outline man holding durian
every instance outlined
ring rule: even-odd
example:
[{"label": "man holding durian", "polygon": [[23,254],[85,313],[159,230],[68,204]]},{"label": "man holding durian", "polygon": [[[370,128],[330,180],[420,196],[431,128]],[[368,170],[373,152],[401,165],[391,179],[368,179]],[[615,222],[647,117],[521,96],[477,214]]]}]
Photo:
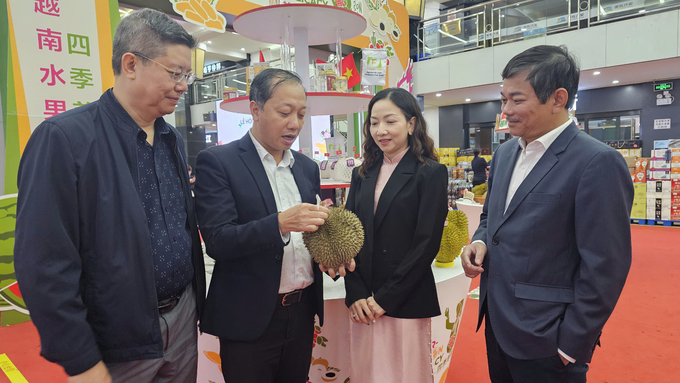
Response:
[{"label": "man holding durian", "polygon": [[314,330],[314,315],[323,325],[323,299],[322,272],[313,261],[302,240],[302,233],[317,230],[328,218],[329,210],[315,203],[320,190],[319,166],[302,154],[290,150],[302,127],[306,111],[306,94],[299,77],[294,73],[278,69],[265,69],[252,81],[250,93],[250,108],[254,126],[243,138],[225,145],[212,147],[198,154],[196,167],[197,179],[195,190],[198,219],[207,252],[216,262],[201,322],[201,331],[219,336],[223,375],[227,383],[299,383],[306,382],[311,360]]}]

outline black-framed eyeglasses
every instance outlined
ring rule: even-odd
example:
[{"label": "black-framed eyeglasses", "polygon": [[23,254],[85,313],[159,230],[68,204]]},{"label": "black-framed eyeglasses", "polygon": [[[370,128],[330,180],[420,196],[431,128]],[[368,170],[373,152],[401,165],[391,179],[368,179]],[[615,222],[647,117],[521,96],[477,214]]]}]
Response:
[{"label": "black-framed eyeglasses", "polygon": [[138,52],[130,52],[133,54],[155,63],[159,65],[168,71],[171,75],[172,80],[178,83],[185,79],[187,85],[191,85],[196,79],[196,74],[192,72],[184,72],[179,69],[174,70]]}]

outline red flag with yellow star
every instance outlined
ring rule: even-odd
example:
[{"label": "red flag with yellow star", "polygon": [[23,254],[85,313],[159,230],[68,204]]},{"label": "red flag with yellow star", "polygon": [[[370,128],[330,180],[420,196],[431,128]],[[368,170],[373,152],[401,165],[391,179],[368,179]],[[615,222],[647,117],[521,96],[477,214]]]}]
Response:
[{"label": "red flag with yellow star", "polygon": [[348,89],[352,88],[360,83],[361,77],[356,67],[353,55],[353,53],[351,53],[343,59],[341,65],[342,71],[341,75],[347,77],[348,85]]}]

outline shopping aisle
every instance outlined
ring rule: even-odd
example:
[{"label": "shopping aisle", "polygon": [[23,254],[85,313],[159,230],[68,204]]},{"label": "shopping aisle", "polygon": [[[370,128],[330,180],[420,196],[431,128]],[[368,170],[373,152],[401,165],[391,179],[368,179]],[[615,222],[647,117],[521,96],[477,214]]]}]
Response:
[{"label": "shopping aisle", "polygon": [[[606,327],[601,340],[603,347],[596,350],[588,377],[589,383],[677,383],[677,360],[680,356],[680,332],[677,325],[680,312],[680,228],[654,227],[633,225],[633,263],[628,280],[616,309]],[[30,383],[57,383],[66,381],[63,371],[57,366],[44,361],[39,355],[39,343],[36,329],[29,323],[0,328],[0,354],[6,353]],[[469,297],[454,351],[447,383],[489,383],[487,369],[483,332],[474,333],[478,301]],[[0,383],[9,383],[7,377],[0,371]],[[477,287],[479,283],[477,278],[472,284],[471,289]]]},{"label": "shopping aisle", "polygon": [[[628,279],[614,313],[606,325],[601,339],[602,347],[596,349],[588,376],[588,383],[674,383],[679,380],[677,362],[680,357],[680,331],[677,324],[680,317],[680,228],[670,227],[657,227],[632,225],[633,261]],[[459,333],[459,338],[454,348],[450,370],[446,383],[489,383],[484,342],[483,326],[477,334],[475,330],[478,301],[468,298]],[[478,279],[472,283],[471,289],[478,286]]]}]

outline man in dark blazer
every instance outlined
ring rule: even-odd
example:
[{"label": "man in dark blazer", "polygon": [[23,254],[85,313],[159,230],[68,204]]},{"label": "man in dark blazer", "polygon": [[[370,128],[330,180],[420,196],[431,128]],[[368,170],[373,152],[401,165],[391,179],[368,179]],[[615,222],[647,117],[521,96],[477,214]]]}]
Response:
[{"label": "man in dark blazer", "polygon": [[302,241],[301,231],[315,231],[328,216],[328,209],[316,206],[316,195],[320,193],[319,168],[311,159],[290,150],[302,127],[306,110],[306,95],[299,78],[294,73],[277,69],[269,69],[260,73],[251,84],[250,107],[253,118],[253,127],[243,138],[223,146],[215,146],[200,153],[197,159],[196,201],[199,224],[208,253],[216,262],[208,295],[201,320],[201,331],[219,336],[223,375],[227,383],[306,382],[311,360],[315,314],[323,324],[323,301],[322,272],[313,262]]},{"label": "man in dark blazer", "polygon": [[580,131],[570,118],[568,109],[573,103],[579,80],[579,68],[564,47],[538,46],[516,55],[503,70],[502,104],[513,139],[500,146],[494,156],[489,178],[489,189],[478,229],[461,256],[466,275],[471,278],[481,274],[478,327],[486,316],[486,338],[489,369],[492,382],[585,382],[589,363],[605,323],[611,314],[623,288],[631,263],[631,241],[629,215],[633,198],[633,186],[624,160],[618,152]]}]

